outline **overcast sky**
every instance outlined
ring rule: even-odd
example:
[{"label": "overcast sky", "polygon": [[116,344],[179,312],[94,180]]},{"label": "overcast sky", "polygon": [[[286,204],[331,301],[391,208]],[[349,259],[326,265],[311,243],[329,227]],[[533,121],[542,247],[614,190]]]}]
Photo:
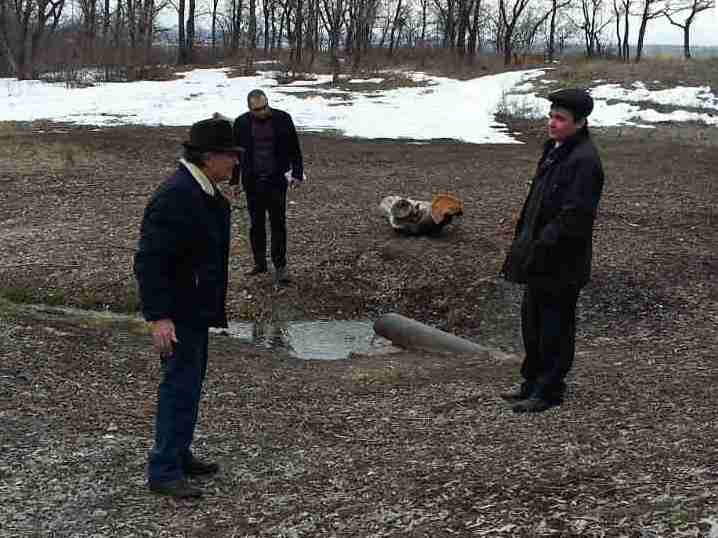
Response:
[{"label": "overcast sky", "polygon": [[[691,35],[691,39],[692,45],[711,46],[718,46],[718,10],[714,8],[697,15],[692,26]],[[650,23],[647,36],[647,42],[650,44],[669,44],[682,45],[683,41],[683,30],[672,25],[666,19],[660,19]],[[635,30],[633,40],[635,41],[638,28],[637,23],[634,26]],[[681,16],[675,17],[677,22],[681,20]]]}]

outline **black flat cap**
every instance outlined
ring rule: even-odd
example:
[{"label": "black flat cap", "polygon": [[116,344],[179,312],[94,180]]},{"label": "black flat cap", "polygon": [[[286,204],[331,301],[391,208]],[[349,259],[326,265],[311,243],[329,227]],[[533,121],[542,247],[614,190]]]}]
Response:
[{"label": "black flat cap", "polygon": [[594,107],[594,101],[590,94],[584,89],[574,88],[576,89],[563,89],[550,93],[548,97],[553,106],[564,108],[572,112],[576,120],[586,118],[590,115]]}]

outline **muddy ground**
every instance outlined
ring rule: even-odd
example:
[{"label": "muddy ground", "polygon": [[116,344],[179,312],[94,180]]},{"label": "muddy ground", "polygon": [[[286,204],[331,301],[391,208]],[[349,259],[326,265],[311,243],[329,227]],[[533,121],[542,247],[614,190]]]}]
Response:
[{"label": "muddy ground", "polygon": [[[39,123],[0,125],[0,237],[2,241],[0,327],[0,536],[328,536],[365,537],[396,536],[715,536],[718,531],[717,389],[718,255],[717,130],[694,126],[595,130],[608,175],[596,231],[594,278],[580,299],[578,353],[567,403],[540,416],[514,416],[496,394],[518,380],[518,290],[496,279],[540,147],[543,127],[527,123],[512,124],[526,144],[482,146],[436,141],[430,144],[352,140],[312,134],[302,135],[309,183],[291,194],[289,210],[291,286],[275,290],[269,277],[247,280],[241,273],[250,267],[243,197],[235,200],[230,310],[232,319],[369,319],[393,310],[515,354],[514,359],[406,353],[380,357],[357,356],[345,361],[299,361],[218,336],[211,341],[211,362],[196,451],[221,462],[223,473],[205,483],[207,495],[201,502],[177,502],[150,496],[143,487],[159,369],[143,323],[60,314],[21,306],[36,303],[133,312],[138,306],[130,267],[143,207],[155,186],[169,173],[186,129],[130,127],[96,129]],[[393,233],[374,209],[384,194],[402,194],[421,199],[443,190],[459,195],[466,203],[465,219],[436,238],[403,238]]]}]

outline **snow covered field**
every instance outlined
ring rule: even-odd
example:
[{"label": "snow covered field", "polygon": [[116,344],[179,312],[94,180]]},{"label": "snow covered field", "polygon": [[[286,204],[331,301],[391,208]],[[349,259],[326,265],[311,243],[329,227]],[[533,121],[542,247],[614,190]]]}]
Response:
[{"label": "snow covered field", "polygon": [[[649,91],[643,83],[635,83],[631,89],[626,89],[616,84],[602,84],[592,87],[591,93],[595,101],[595,108],[590,120],[591,125],[599,127],[617,126],[622,125],[647,127],[657,123],[668,122],[700,122],[710,125],[718,125],[718,99],[707,86],[697,87],[677,87],[665,90]],[[530,93],[533,85],[525,84],[519,90],[529,92],[525,94],[509,94],[504,105],[508,112],[534,118],[546,117],[550,107],[549,101]],[[680,108],[669,112],[660,112],[655,109],[655,105]],[[684,107],[693,110],[679,110]]]},{"label": "snow covered field", "polygon": [[[0,121],[28,121],[41,119],[103,126],[127,124],[185,126],[218,112],[233,118],[246,109],[246,95],[251,89],[262,88],[267,92],[273,105],[291,112],[298,127],[306,131],[337,131],[353,137],[424,140],[437,139],[453,139],[474,143],[506,143],[515,142],[504,126],[495,120],[495,114],[500,111],[528,117],[546,117],[549,101],[534,94],[535,80],[546,73],[541,70],[515,71],[463,81],[411,73],[412,78],[423,83],[420,87],[381,89],[381,79],[351,79],[349,84],[377,85],[377,90],[349,91],[329,87],[330,76],[317,75],[315,81],[278,85],[273,71],[264,71],[253,77],[227,78],[225,69],[200,69],[185,73],[183,79],[163,82],[103,83],[93,87],[70,89],[61,83],[0,79]],[[627,90],[617,85],[603,84],[591,89],[597,105],[590,122],[595,126],[646,125],[669,121],[701,121],[710,125],[718,125],[718,98],[706,87],[682,87],[652,92],[640,83]],[[651,106],[663,107],[662,113]],[[674,109],[666,112],[666,105]]]}]

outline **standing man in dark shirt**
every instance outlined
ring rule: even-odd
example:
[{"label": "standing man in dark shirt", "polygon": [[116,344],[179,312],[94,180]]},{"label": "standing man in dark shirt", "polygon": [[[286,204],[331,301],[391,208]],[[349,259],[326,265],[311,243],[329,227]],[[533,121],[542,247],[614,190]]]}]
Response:
[{"label": "standing man in dark shirt", "polygon": [[514,412],[540,412],[562,402],[566,386],[564,380],[572,365],[575,353],[576,307],[581,288],[589,281],[591,267],[593,226],[604,182],[601,160],[589,134],[587,120],[593,108],[593,101],[588,92],[578,89],[567,89],[555,92],[548,97],[552,104],[548,126],[549,135],[525,204],[516,227],[515,236],[502,271],[503,277],[512,282],[526,284],[522,305],[522,331],[526,355],[521,370],[524,381],[518,392],[503,394],[503,398],[512,403]]},{"label": "standing man in dark shirt", "polygon": [[287,188],[301,185],[304,179],[302,154],[296,130],[290,114],[269,107],[267,96],[260,90],[253,90],[247,96],[249,112],[240,115],[234,122],[234,134],[237,145],[247,149],[242,156],[240,171],[235,170],[234,182],[238,179],[235,175],[241,171],[241,182],[246,195],[250,220],[250,239],[254,260],[254,267],[247,274],[251,276],[267,272],[265,214],[269,214],[271,230],[271,257],[275,270],[276,283],[284,284],[290,281],[287,266],[287,231],[286,220]]}]

